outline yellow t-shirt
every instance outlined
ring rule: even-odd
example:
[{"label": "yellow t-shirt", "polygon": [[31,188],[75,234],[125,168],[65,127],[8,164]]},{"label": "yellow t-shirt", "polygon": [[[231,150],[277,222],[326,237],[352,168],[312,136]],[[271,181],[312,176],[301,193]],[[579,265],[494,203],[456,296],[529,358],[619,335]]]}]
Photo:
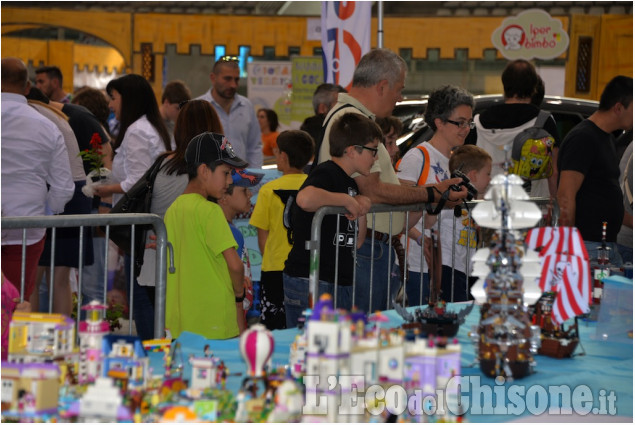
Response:
[{"label": "yellow t-shirt", "polygon": [[239,335],[233,287],[223,252],[228,249],[238,247],[221,208],[198,194],[183,194],[178,197],[166,212],[164,220],[166,226],[168,239],[173,244],[176,273],[168,273],[166,293],[166,326],[171,332],[173,338],[177,338],[184,330],[195,333],[209,339],[227,339]]},{"label": "yellow t-shirt", "polygon": [[287,231],[283,224],[283,213],[285,205],[279,196],[273,192],[278,189],[289,190],[298,190],[304,182],[307,176],[306,174],[288,174],[267,183],[261,187],[258,193],[258,197],[250,221],[251,226],[270,231],[269,232],[265,246],[265,252],[263,256],[261,268],[262,271],[282,271],[291,248],[287,238]]}]

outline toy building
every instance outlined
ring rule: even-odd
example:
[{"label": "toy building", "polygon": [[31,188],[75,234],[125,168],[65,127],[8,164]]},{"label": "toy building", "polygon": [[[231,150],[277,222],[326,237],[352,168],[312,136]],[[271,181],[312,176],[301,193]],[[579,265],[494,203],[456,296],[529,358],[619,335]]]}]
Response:
[{"label": "toy building", "polygon": [[131,412],[123,404],[123,397],[120,392],[120,389],[116,386],[111,378],[103,377],[98,377],[93,384],[88,387],[86,392],[79,401],[75,402],[69,409],[67,413],[68,417],[77,417],[78,422],[89,422],[93,423],[106,422],[131,421],[132,417]]},{"label": "toy building", "polygon": [[9,329],[9,351],[8,358],[9,362],[28,363],[42,363],[63,360],[70,355],[74,355],[75,347],[75,329],[74,322],[69,318],[61,314],[31,313],[25,312],[15,312]]},{"label": "toy building", "polygon": [[[448,343],[447,338],[428,337],[411,332],[407,339],[404,330],[380,330],[378,323],[373,330],[366,330],[365,325],[357,321],[353,327],[348,312],[333,309],[327,298],[321,298],[315,313],[308,321],[306,327],[306,400],[314,420],[341,421],[365,421],[364,415],[355,415],[353,410],[347,411],[347,406],[356,410],[347,400],[356,394],[350,394],[351,387],[361,391],[377,384],[387,387],[401,384],[411,395],[416,390],[424,388],[420,398],[430,395],[435,396],[438,388],[448,392],[450,399],[458,396],[458,387],[448,388],[451,378],[460,375],[460,357],[461,349],[456,339]],[[291,357],[297,360],[298,354],[292,352]],[[327,405],[317,405],[325,401]],[[335,376],[338,382],[332,381]]]},{"label": "toy building", "polygon": [[218,378],[221,376],[217,372],[217,367],[219,363],[218,359],[214,357],[193,357],[188,360],[192,367],[191,378],[188,386],[192,389],[205,389],[213,387],[217,387],[220,383]]},{"label": "toy building", "polygon": [[86,320],[80,322],[78,331],[79,339],[79,365],[77,377],[79,383],[87,383],[93,381],[102,374],[103,357],[104,358],[102,347],[103,343],[103,337],[110,332],[109,325],[103,318],[103,313],[107,307],[93,300],[91,303],[81,308],[86,311]]},{"label": "toy building", "polygon": [[145,388],[149,377],[149,359],[143,347],[141,339],[135,336],[109,335],[103,336],[103,344],[102,348],[104,357],[103,362],[103,376],[109,376],[122,381],[123,388]]},{"label": "toy building", "polygon": [[22,363],[2,362],[1,397],[3,415],[23,417],[57,413],[60,384],[60,372],[57,365],[49,363]]}]

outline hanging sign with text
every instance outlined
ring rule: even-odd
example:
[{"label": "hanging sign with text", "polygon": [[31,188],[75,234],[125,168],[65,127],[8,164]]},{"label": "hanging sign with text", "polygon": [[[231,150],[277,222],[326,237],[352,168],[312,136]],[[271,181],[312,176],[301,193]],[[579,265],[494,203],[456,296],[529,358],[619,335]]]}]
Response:
[{"label": "hanging sign with text", "polygon": [[560,20],[553,18],[544,10],[536,9],[529,9],[513,17],[506,18],[493,33],[491,38],[492,42],[505,58],[510,60],[521,59],[529,60],[534,58],[543,59],[553,59],[565,52],[569,45],[569,36],[563,28]]}]

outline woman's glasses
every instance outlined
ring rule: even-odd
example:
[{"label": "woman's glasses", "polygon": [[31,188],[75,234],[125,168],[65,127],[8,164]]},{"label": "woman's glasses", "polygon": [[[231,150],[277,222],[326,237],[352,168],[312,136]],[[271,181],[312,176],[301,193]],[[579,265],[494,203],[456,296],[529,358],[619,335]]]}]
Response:
[{"label": "woman's glasses", "polygon": [[464,129],[467,128],[474,129],[475,125],[474,121],[455,121],[447,119],[445,121],[449,123],[453,124],[460,128]]}]

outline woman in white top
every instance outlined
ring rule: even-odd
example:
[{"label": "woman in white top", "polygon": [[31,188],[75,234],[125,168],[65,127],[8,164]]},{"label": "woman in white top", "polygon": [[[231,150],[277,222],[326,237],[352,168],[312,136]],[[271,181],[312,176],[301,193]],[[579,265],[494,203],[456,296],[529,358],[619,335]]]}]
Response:
[{"label": "woman in white top", "polygon": [[96,195],[101,197],[113,194],[113,204],[117,203],[121,196],[131,188],[147,170],[161,153],[171,150],[169,134],[164,124],[160,114],[154,93],[150,85],[142,76],[135,74],[129,74],[110,81],[106,89],[111,99],[109,105],[120,124],[120,129],[117,137],[113,145],[114,154],[112,168],[112,178],[116,183],[99,186],[96,191]]},{"label": "woman in white top", "polygon": [[[465,90],[455,86],[448,85],[439,88],[430,93],[424,117],[426,123],[434,132],[431,139],[406,152],[398,167],[397,175],[403,185],[424,185],[435,184],[450,178],[449,159],[453,149],[464,144],[465,139],[474,125],[472,118],[474,103],[473,96]],[[431,239],[423,236],[422,231],[436,225],[436,215],[427,215],[408,231],[409,238],[403,242],[407,249],[408,278],[406,284],[406,291],[410,305],[428,304],[430,295],[430,288],[428,266],[427,262],[433,251]],[[441,264],[436,256],[437,263],[433,265],[435,272],[432,276],[436,287],[440,283]],[[450,294],[442,293],[441,298],[447,301]],[[452,234],[444,238],[451,242]],[[444,240],[443,234],[440,240]]]},{"label": "woman in white top", "polygon": [[[120,124],[120,129],[113,146],[112,178],[115,183],[98,186],[95,192],[96,196],[103,197],[113,195],[113,205],[140,179],[161,153],[171,150],[169,134],[161,117],[155,95],[149,83],[141,75],[129,74],[110,81],[105,89],[111,98],[109,105]],[[134,289],[133,312],[137,333],[142,340],[154,338],[154,309],[147,292],[134,280]],[[130,269],[130,256],[126,255],[126,275]],[[126,281],[129,285],[130,279],[128,275]]]}]

